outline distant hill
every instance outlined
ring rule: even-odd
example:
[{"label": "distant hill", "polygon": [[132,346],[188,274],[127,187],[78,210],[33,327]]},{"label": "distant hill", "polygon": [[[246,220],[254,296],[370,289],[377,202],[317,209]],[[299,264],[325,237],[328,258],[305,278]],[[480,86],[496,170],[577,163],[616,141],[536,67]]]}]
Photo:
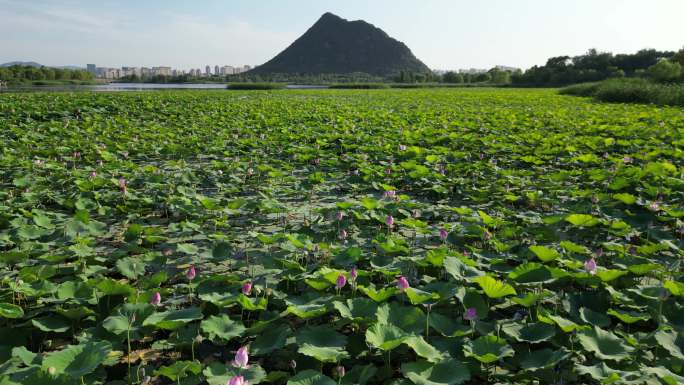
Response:
[{"label": "distant hill", "polygon": [[28,62],[18,61],[11,61],[13,62],[9,62],[1,64],[0,63],[0,67],[8,67],[17,65],[22,66],[26,66],[37,67],[39,68],[43,66],[43,65],[32,61]]},{"label": "distant hill", "polygon": [[[27,66],[40,68],[45,66],[37,62],[30,61],[26,62],[22,61],[14,61],[1,64],[0,63],[0,67],[7,67],[19,65],[20,66]],[[77,66],[70,65],[66,66],[46,66],[47,67],[63,69],[78,70],[84,70],[85,68]]]},{"label": "distant hill", "polygon": [[362,20],[349,21],[330,13],[325,13],[309,30],[286,49],[266,63],[249,72],[255,74],[281,73],[288,74],[346,74],[358,72],[382,76],[395,74],[403,70],[415,72],[430,72],[429,68],[417,58],[405,44],[388,36],[384,31]]}]

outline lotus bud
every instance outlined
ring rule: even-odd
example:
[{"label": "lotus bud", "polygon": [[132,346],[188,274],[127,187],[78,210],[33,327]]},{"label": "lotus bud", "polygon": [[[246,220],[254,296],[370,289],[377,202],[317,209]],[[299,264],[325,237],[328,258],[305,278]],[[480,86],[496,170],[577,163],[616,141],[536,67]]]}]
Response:
[{"label": "lotus bud", "polygon": [[238,349],[236,353],[233,365],[239,368],[244,369],[248,367],[248,360],[249,360],[247,347],[243,346]]},{"label": "lotus bud", "polygon": [[347,279],[345,275],[343,274],[339,274],[336,281],[336,289],[341,289],[346,285],[347,281]]},{"label": "lotus bud", "polygon": [[477,320],[478,316],[477,317],[477,312],[476,308],[472,307],[467,309],[463,317],[465,320],[469,321],[473,321]]},{"label": "lotus bud", "polygon": [[190,266],[186,273],[186,276],[188,280],[192,281],[196,276],[196,270],[194,266]]},{"label": "lotus bud", "polygon": [[244,283],[241,290],[244,295],[249,296],[251,293],[253,287],[252,283],[248,281]]},{"label": "lotus bud", "polygon": [[350,277],[353,282],[355,282],[358,276],[358,271],[355,265],[351,269],[350,273]]},{"label": "lotus bud", "polygon": [[399,276],[397,279],[397,283],[396,284],[400,291],[402,291],[402,292],[406,290],[410,287],[408,280],[403,276]]},{"label": "lotus bud", "polygon": [[154,306],[159,306],[161,303],[161,295],[159,292],[155,292],[152,297],[150,301],[150,305],[151,304]]},{"label": "lotus bud", "polygon": [[596,274],[597,266],[597,264],[594,258],[592,256],[592,258],[588,260],[584,263],[584,267],[586,271],[592,275]]},{"label": "lotus bud", "polygon": [[389,228],[392,228],[394,225],[394,219],[392,215],[388,215],[386,218],[385,222]]},{"label": "lotus bud", "polygon": [[448,231],[446,229],[442,228],[439,231],[439,237],[442,241],[446,241],[446,240],[448,236]]}]

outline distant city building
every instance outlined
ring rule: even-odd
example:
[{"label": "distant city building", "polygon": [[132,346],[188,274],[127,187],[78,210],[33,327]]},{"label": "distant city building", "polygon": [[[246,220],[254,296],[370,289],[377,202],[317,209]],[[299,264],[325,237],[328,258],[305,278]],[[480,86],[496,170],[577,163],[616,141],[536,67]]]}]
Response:
[{"label": "distant city building", "polygon": [[458,72],[462,74],[472,74],[470,75],[485,73],[489,71],[486,69],[481,69],[471,68],[469,69],[460,69]]},{"label": "distant city building", "polygon": [[520,68],[507,66],[502,65],[499,65],[495,66],[495,68],[500,71],[504,71],[515,72],[522,70]]},{"label": "distant city building", "polygon": [[193,77],[200,77],[233,75],[243,73],[252,69],[251,65],[233,66],[227,65],[221,66],[215,65],[212,72],[211,66],[207,65],[203,71],[199,68],[186,70],[174,69],[168,66],[146,67],[125,67],[118,68],[98,67],[94,64],[87,64],[87,70],[92,73],[98,78],[113,80],[134,75],[140,78],[147,78],[155,76],[178,76],[186,74]]},{"label": "distant city building", "polygon": [[234,68],[231,66],[226,65],[226,66],[221,67],[220,72],[221,75],[233,75],[234,73]]},{"label": "distant city building", "polygon": [[161,67],[153,67],[152,70],[152,74],[155,76],[171,76],[171,67],[163,67],[159,66]]}]

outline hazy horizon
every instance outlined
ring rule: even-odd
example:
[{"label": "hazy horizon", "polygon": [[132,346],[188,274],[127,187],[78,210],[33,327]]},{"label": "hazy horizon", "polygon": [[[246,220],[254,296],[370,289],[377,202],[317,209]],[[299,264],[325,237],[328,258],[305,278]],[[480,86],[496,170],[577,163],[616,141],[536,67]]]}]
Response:
[{"label": "hazy horizon", "polygon": [[580,55],[590,48],[617,53],[633,53],[640,49],[679,50],[684,44],[684,31],[678,19],[684,12],[684,2],[676,0],[654,0],[645,7],[639,0],[576,1],[569,5],[550,6],[548,1],[525,0],[514,3],[498,0],[483,3],[435,0],[417,7],[412,2],[380,0],[369,3],[353,0],[343,2],[328,0],[293,0],[286,2],[264,0],[256,4],[245,1],[233,1],[229,4],[216,0],[208,0],[191,4],[177,0],[140,2],[103,0],[98,2],[77,0],[58,1],[44,0],[23,1],[0,0],[0,32],[4,37],[0,43],[0,63],[15,61],[33,61],[50,66],[84,65],[91,63],[107,67],[164,65],[181,69],[202,68],[206,65],[260,65],[283,50],[310,27],[326,11],[349,20],[364,20],[382,29],[392,37],[405,43],[417,57],[433,69],[488,68],[499,65],[527,68],[545,63],[547,58],[562,55]]}]

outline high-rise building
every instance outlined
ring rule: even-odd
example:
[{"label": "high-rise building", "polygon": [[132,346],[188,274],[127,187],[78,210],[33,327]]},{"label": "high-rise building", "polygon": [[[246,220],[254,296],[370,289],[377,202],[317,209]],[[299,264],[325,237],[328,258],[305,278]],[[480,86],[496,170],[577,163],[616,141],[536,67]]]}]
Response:
[{"label": "high-rise building", "polygon": [[211,68],[208,64],[205,68],[205,72],[206,76],[211,76]]},{"label": "high-rise building", "polygon": [[87,64],[87,71],[95,75],[96,73],[96,65],[94,64]]},{"label": "high-rise building", "polygon": [[215,65],[214,70],[214,75],[219,76],[220,74],[220,69],[218,65]]}]

